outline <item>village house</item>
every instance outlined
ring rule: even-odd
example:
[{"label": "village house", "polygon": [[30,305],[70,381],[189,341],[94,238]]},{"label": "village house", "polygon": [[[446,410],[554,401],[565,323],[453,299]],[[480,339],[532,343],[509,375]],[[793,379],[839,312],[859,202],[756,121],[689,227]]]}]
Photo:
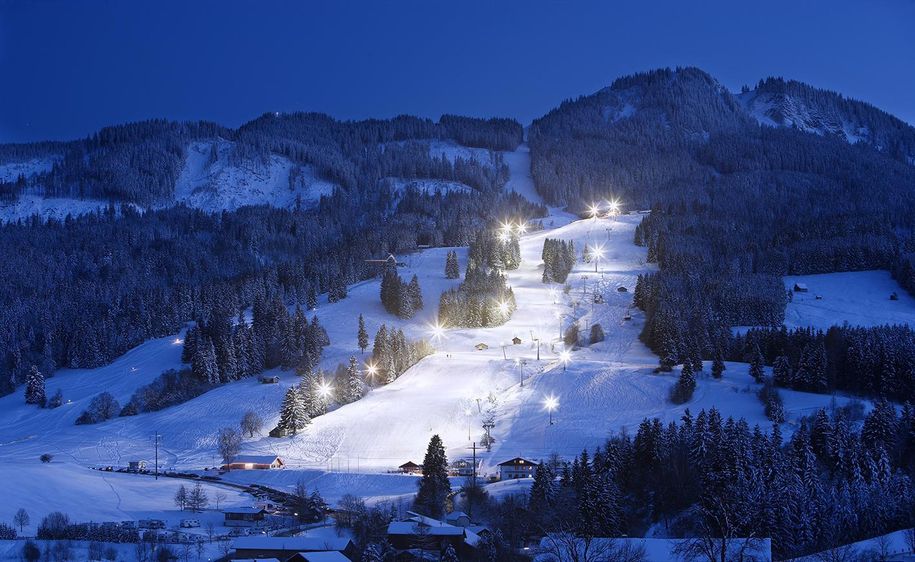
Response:
[{"label": "village house", "polygon": [[472,524],[469,517],[466,513],[459,511],[455,511],[446,515],[445,520],[446,523],[459,527],[468,527]]},{"label": "village house", "polygon": [[808,292],[808,288],[806,284],[804,283],[794,283],[793,287],[793,291],[796,292]]},{"label": "village house", "polygon": [[499,464],[499,480],[507,480],[525,478],[533,478],[540,464],[520,457],[517,457]]},{"label": "village house", "polygon": [[388,542],[400,553],[414,553],[418,551],[426,551],[441,552],[448,543],[453,547],[462,560],[470,556],[473,550],[479,542],[480,536],[465,528],[412,512],[407,512],[409,517],[405,520],[391,522],[388,527]]},{"label": "village house", "polygon": [[227,527],[256,527],[263,524],[267,513],[264,509],[253,507],[240,507],[238,508],[230,508],[223,510],[224,518],[224,525]]},{"label": "village house", "polygon": [[274,455],[238,455],[230,463],[226,465],[226,469],[231,470],[256,470],[279,469],[285,466],[282,460],[278,457]]},{"label": "village house", "polygon": [[294,557],[310,553],[337,552],[343,555],[350,560],[359,560],[359,554],[352,540],[344,537],[310,537],[306,536],[290,537],[260,536],[238,537],[233,543],[234,553],[229,557],[233,560],[257,558],[274,558],[284,561],[289,560]]},{"label": "village house", "polygon": [[[474,475],[474,468],[473,461],[469,459],[459,459],[450,464],[449,474],[453,476],[470,477]],[[477,470],[479,467],[480,461],[477,461]]]},{"label": "village house", "polygon": [[398,467],[400,472],[406,474],[422,474],[422,466],[417,464],[412,461],[408,461]]}]

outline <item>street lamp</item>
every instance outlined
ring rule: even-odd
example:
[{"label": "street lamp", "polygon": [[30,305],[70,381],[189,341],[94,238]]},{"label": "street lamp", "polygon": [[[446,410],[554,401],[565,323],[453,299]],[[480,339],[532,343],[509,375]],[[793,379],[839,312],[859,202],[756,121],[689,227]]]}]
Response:
[{"label": "street lamp", "polygon": [[565,372],[567,365],[571,359],[570,352],[564,349],[559,353],[559,358],[563,366],[563,372]]},{"label": "street lamp", "polygon": [[366,363],[366,372],[369,378],[374,382],[375,377],[377,374],[377,366],[372,363]]},{"label": "street lamp", "polygon": [[520,235],[526,233],[527,229],[527,225],[525,223],[521,222],[520,222],[517,228]]},{"label": "street lamp", "polygon": [[592,252],[594,256],[595,269],[595,273],[599,272],[598,271],[598,260],[604,256],[604,249],[603,245],[600,245],[593,247]]},{"label": "street lamp", "polygon": [[503,301],[498,301],[496,305],[496,306],[499,311],[503,316],[508,314],[509,309],[509,305],[507,302]]},{"label": "street lamp", "polygon": [[614,199],[609,201],[609,205],[610,211],[613,215],[614,214],[618,213],[620,206],[620,204],[618,200]]},{"label": "street lamp", "polygon": [[472,440],[471,433],[471,422],[472,410],[468,407],[467,409],[466,407],[464,412],[467,417],[468,423],[468,441]]},{"label": "street lamp", "polygon": [[600,209],[597,205],[592,203],[589,208],[589,210],[591,217],[592,218],[596,219],[598,217]]},{"label": "street lamp", "polygon": [[332,388],[331,384],[323,380],[317,384],[317,392],[321,399],[325,402],[327,402],[332,393]]},{"label": "street lamp", "polygon": [[437,319],[436,322],[429,326],[432,334],[432,339],[435,341],[440,341],[444,336],[444,327]]},{"label": "street lamp", "polygon": [[544,400],[544,407],[549,413],[549,425],[553,425],[553,411],[558,408],[559,403],[558,399],[553,395],[548,395]]}]

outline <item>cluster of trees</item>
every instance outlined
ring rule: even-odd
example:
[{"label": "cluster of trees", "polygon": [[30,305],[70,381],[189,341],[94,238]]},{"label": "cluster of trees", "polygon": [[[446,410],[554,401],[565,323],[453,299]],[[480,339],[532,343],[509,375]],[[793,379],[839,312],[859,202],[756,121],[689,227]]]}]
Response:
[{"label": "cluster of trees", "polygon": [[75,421],[76,425],[87,424],[93,424],[108,420],[118,416],[121,411],[120,405],[113,395],[106,391],[93,397],[88,406]]},{"label": "cluster of trees", "polygon": [[141,386],[136,390],[120,412],[119,416],[127,416],[156,411],[185,402],[203,394],[215,386],[207,381],[195,376],[191,369],[175,370],[171,369],[164,372],[149,384]]},{"label": "cluster of trees", "polygon": [[294,435],[299,431],[305,428],[313,418],[326,413],[331,393],[329,384],[323,376],[307,375],[301,379],[298,385],[289,387],[284,396],[280,411],[280,418],[277,426],[270,435],[274,436]]},{"label": "cluster of trees", "polygon": [[36,538],[40,540],[87,540],[107,542],[127,543],[138,542],[140,538],[136,528],[130,528],[118,525],[91,523],[72,523],[68,515],[62,512],[51,512],[42,519],[37,530]]},{"label": "cluster of trees", "polygon": [[[905,269],[900,257],[915,251],[912,216],[915,209],[915,193],[905,187],[915,182],[915,168],[865,143],[852,145],[833,135],[820,136],[792,129],[760,126],[715,79],[695,68],[662,69],[619,79],[608,89],[564,104],[532,124],[529,134],[533,174],[538,190],[548,203],[583,208],[592,200],[620,197],[630,208],[652,209],[635,233],[635,242],[647,246],[649,261],[658,262],[661,272],[651,275],[638,300],[647,317],[642,339],[666,361],[683,362],[695,348],[706,359],[725,349],[731,325],[776,325],[782,323],[786,298],[781,275],[871,269]],[[798,93],[795,85],[784,87],[828,112],[851,111],[848,122],[868,122],[883,129],[873,137],[898,139],[889,146],[907,146],[913,130],[896,119],[893,126],[871,106],[822,94]],[[774,91],[783,87],[774,81],[760,87]]]},{"label": "cluster of trees", "polygon": [[[268,298],[255,297],[250,327],[240,313],[236,314],[233,306],[213,303],[218,309],[209,310],[208,320],[198,321],[196,326],[188,330],[184,341],[183,360],[191,363],[194,376],[213,385],[232,381],[276,367],[292,368],[301,374],[312,371],[319,364],[323,347],[331,344],[328,337],[315,314],[309,323],[300,305],[291,314],[278,295]],[[238,321],[232,324],[237,315]]]},{"label": "cluster of trees", "polygon": [[372,378],[372,383],[380,383],[387,384],[394,381],[407,370],[434,351],[428,342],[424,340],[408,341],[401,329],[389,328],[383,323],[375,334],[372,351],[372,363],[376,371],[377,380]]},{"label": "cluster of trees", "polygon": [[542,257],[544,264],[544,269],[542,279],[544,283],[564,283],[572,269],[576,261],[576,256],[573,241],[566,241],[547,238],[544,242],[542,253]]},{"label": "cluster of trees", "polygon": [[845,543],[911,526],[915,506],[911,480],[915,472],[915,410],[907,406],[900,417],[888,403],[878,403],[858,433],[847,413],[839,409],[832,418],[824,409],[803,424],[786,443],[777,425],[768,433],[741,420],[723,419],[715,409],[693,416],[688,410],[679,423],[644,419],[634,437],[620,434],[590,454],[586,451],[572,462],[548,461],[542,464],[531,489],[528,505],[533,530],[544,532],[572,532],[580,537],[637,536],[654,523],[664,523],[672,536],[715,537],[735,541],[737,537],[772,537],[773,556],[782,559],[813,553]]},{"label": "cluster of trees", "polygon": [[499,269],[508,269],[503,255],[517,253],[518,262],[511,262],[515,269],[520,263],[520,249],[509,250],[518,246],[517,238],[512,236],[510,240],[493,243],[491,238],[482,233],[469,246],[468,261],[464,278],[458,287],[443,292],[440,297],[438,312],[439,323],[447,326],[464,327],[488,327],[500,325],[509,320],[516,307],[513,291],[506,283],[506,277]]},{"label": "cluster of trees", "polygon": [[182,484],[177,488],[174,498],[175,506],[182,510],[189,510],[193,512],[199,512],[206,508],[209,503],[209,499],[207,494],[202,485],[198,481],[192,488],[188,489]]},{"label": "cluster of trees", "polygon": [[468,253],[468,263],[474,263],[478,265],[484,265],[488,268],[500,270],[516,270],[521,264],[520,245],[518,234],[513,230],[507,231],[503,228],[498,236],[494,237],[489,235],[486,229],[481,230],[469,246]]},{"label": "cluster of trees", "polygon": [[735,337],[727,352],[729,360],[772,364],[774,384],[782,387],[813,392],[830,392],[838,390],[866,396],[885,397],[900,401],[910,400],[915,394],[915,332],[907,326],[880,326],[867,328],[844,326],[835,326],[824,332],[807,328],[790,330],[783,328],[755,328]]},{"label": "cluster of trees", "polygon": [[401,318],[408,319],[413,317],[415,312],[423,308],[422,292],[415,273],[409,283],[403,281],[394,267],[386,267],[382,277],[380,292],[380,297],[385,310]]}]

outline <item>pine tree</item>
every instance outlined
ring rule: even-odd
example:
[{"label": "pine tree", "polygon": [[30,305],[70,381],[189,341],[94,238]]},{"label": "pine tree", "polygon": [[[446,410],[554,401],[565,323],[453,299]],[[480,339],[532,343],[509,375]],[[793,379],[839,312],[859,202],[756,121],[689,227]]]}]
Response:
[{"label": "pine tree", "polygon": [[776,358],[773,364],[773,380],[776,385],[784,387],[791,387],[792,375],[790,363],[788,357],[783,355]]},{"label": "pine tree", "polygon": [[451,492],[451,488],[448,473],[447,459],[441,438],[437,435],[433,435],[429,443],[423,463],[423,474],[419,484],[419,489],[415,501],[416,508],[429,517],[438,518],[444,514],[446,500]]},{"label": "pine tree", "polygon": [[302,429],[311,421],[305,409],[305,405],[299,392],[295,387],[290,387],[286,392],[280,414],[280,419],[278,425],[280,429],[296,434],[298,430]]},{"label": "pine tree", "polygon": [[34,364],[26,378],[25,395],[25,402],[28,404],[36,404],[44,408],[47,401],[45,386],[45,380],[43,375]]},{"label": "pine tree", "polygon": [[754,353],[750,365],[749,373],[756,383],[762,383],[765,374],[764,371],[764,359],[758,347],[755,347]]},{"label": "pine tree", "polygon": [[376,364],[383,364],[382,362],[387,360],[388,351],[387,347],[388,341],[388,333],[386,325],[384,323],[377,331],[374,339],[373,350],[373,359]]},{"label": "pine tree", "polygon": [[365,325],[364,319],[362,314],[359,315],[357,339],[358,345],[362,353],[364,353],[369,344],[369,340]]},{"label": "pine tree", "polygon": [[350,357],[348,366],[346,372],[346,395],[345,399],[347,403],[354,402],[362,398],[364,391],[364,385],[358,370],[356,359],[355,357]]},{"label": "pine tree", "polygon": [[452,250],[448,252],[446,259],[445,273],[446,279],[458,279],[460,276],[460,270],[456,252]]},{"label": "pine tree", "polygon": [[414,274],[408,286],[409,288],[408,293],[411,303],[414,312],[423,309],[423,303],[422,292],[416,275]]},{"label": "pine tree", "polygon": [[536,472],[530,489],[529,502],[529,510],[534,514],[540,516],[545,516],[553,506],[556,498],[556,485],[555,480],[556,474],[553,465],[549,463],[542,462]]},{"label": "pine tree", "polygon": [[716,352],[713,362],[711,375],[716,379],[721,379],[726,368],[720,350]]},{"label": "pine tree", "polygon": [[678,380],[673,389],[671,397],[672,401],[676,404],[683,404],[691,399],[696,386],[696,383],[690,362],[684,363]]}]

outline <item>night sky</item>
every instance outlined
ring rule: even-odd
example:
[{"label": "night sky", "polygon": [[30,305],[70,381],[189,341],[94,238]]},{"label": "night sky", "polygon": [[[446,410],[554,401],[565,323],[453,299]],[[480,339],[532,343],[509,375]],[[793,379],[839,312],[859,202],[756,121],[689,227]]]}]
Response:
[{"label": "night sky", "polygon": [[0,142],[80,138],[105,125],[156,117],[184,120],[207,119],[234,127],[267,111],[322,111],[339,118],[387,117],[407,113],[436,118],[443,112],[481,116],[511,116],[526,123],[570,97],[593,92],[621,75],[662,66],[695,65],[708,71],[733,90],[771,74],[796,79],[867,101],[915,124],[915,0],[743,1],[599,2],[571,1],[369,1],[298,2],[93,1],[0,0]]}]

